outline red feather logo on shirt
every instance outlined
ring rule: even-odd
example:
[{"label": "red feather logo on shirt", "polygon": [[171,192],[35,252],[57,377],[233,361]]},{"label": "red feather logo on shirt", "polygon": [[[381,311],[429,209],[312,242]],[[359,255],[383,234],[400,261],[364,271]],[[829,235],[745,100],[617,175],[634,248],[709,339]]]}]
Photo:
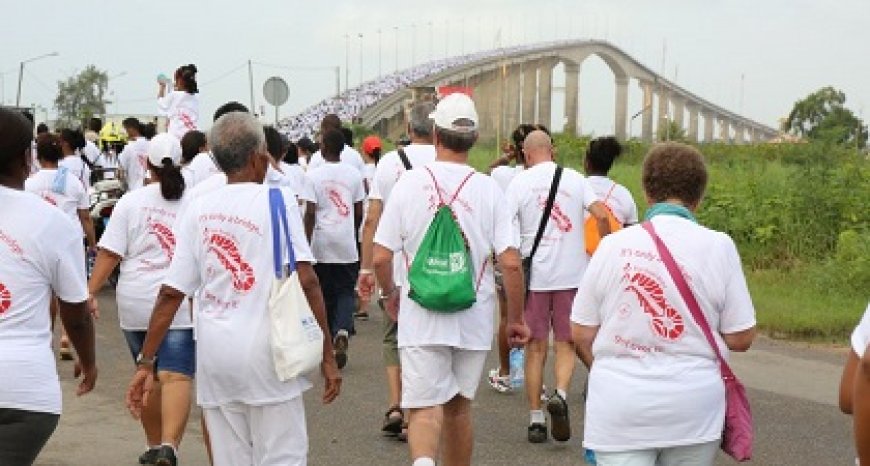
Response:
[{"label": "red feather logo on shirt", "polygon": [[[573,225],[570,219],[561,209],[558,201],[554,201],[553,206],[551,210],[550,217],[560,231],[567,233],[573,230]],[[540,197],[538,203],[540,208],[544,210],[546,206],[547,197]]]},{"label": "red feather logo on shirt", "polygon": [[346,205],[341,196],[339,192],[333,188],[328,188],[327,190],[328,196],[330,200],[335,206],[339,215],[342,217],[348,217],[350,213],[350,208]]},{"label": "red feather logo on shirt", "polygon": [[650,317],[651,327],[655,334],[664,339],[675,341],[679,339],[685,329],[684,319],[680,313],[670,305],[665,298],[661,285],[652,278],[642,273],[637,272],[631,277],[629,286],[625,290],[631,291],[636,295],[644,313]]},{"label": "red feather logo on shirt", "polygon": [[255,283],[255,278],[253,269],[241,256],[237,246],[232,239],[222,234],[212,233],[208,240],[208,251],[213,252],[216,256],[222,265],[233,277],[232,283],[235,290],[241,292],[246,292],[251,290]]},{"label": "red feather logo on shirt", "polygon": [[6,288],[7,287],[0,282],[0,315],[1,315],[8,311],[12,304],[12,295],[10,291]]},{"label": "red feather logo on shirt", "polygon": [[176,241],[173,233],[170,228],[163,224],[158,222],[149,223],[149,233],[154,235],[158,241],[162,250],[163,250],[165,254],[170,260],[172,259]]}]

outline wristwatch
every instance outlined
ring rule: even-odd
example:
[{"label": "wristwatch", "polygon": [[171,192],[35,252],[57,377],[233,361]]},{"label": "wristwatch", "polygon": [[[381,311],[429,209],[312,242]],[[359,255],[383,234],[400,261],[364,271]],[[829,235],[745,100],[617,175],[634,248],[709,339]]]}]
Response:
[{"label": "wristwatch", "polygon": [[157,359],[156,355],[150,358],[145,358],[141,352],[136,356],[136,365],[139,366],[154,367]]}]

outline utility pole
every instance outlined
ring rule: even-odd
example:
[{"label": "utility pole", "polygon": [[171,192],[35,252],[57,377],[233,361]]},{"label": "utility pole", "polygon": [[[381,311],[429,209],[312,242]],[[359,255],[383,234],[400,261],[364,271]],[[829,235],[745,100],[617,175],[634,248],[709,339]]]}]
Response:
[{"label": "utility pole", "polygon": [[362,86],[363,80],[363,34],[358,32],[358,36],[360,40],[359,45],[359,85]]},{"label": "utility pole", "polygon": [[349,88],[349,34],[344,34],[346,44],[345,57],[345,92],[347,92]]},{"label": "utility pole", "polygon": [[341,93],[341,89],[340,70],[340,66],[336,66],[335,68],[336,90],[336,98],[340,97]]},{"label": "utility pole", "polygon": [[249,58],[248,62],[249,80],[250,98],[251,112],[256,113],[254,97],[253,73],[252,68],[252,62]]}]

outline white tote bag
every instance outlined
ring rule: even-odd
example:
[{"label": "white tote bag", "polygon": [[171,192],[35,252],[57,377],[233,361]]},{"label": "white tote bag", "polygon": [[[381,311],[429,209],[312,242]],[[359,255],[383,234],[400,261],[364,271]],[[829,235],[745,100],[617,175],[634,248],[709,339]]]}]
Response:
[{"label": "white tote bag", "polygon": [[[272,223],[273,251],[275,274],[270,293],[268,305],[271,323],[270,342],[275,370],[279,380],[286,381],[306,374],[317,368],[322,361],[324,336],[307,300],[296,272],[296,263],[288,225],[283,195],[279,189],[272,187],[269,191],[269,199]],[[288,260],[288,267],[284,267],[283,252],[281,245],[281,235],[282,231],[287,246]]]}]

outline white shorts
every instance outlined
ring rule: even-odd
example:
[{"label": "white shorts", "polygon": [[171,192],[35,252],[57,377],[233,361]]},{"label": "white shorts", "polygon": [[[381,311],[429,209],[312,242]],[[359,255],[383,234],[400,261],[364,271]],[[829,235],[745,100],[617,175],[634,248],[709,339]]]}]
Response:
[{"label": "white shorts", "polygon": [[473,399],[482,375],[488,350],[467,350],[444,346],[399,347],[402,382],[402,408],[425,408],[442,405],[451,400],[458,394],[469,400]]},{"label": "white shorts", "polygon": [[307,464],[308,442],[303,399],[301,395],[291,400],[274,404],[253,406],[240,403],[233,403],[215,408],[202,408],[209,434],[214,458],[214,466],[256,465],[261,466],[303,466]]},{"label": "white shorts", "polygon": [[721,443],[720,439],[711,442],[675,447],[656,449],[637,450],[621,452],[596,452],[597,466],[668,466],[679,465],[712,466]]}]

